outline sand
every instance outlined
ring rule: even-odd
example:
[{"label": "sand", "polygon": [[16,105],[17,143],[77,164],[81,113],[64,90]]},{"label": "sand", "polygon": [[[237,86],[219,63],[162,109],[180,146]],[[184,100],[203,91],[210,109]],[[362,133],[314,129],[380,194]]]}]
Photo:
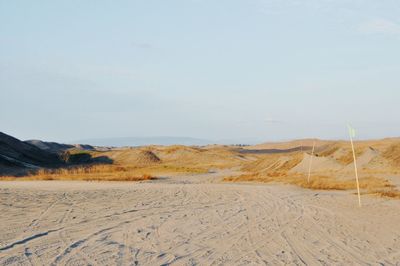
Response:
[{"label": "sand", "polygon": [[168,178],[141,183],[123,182],[37,181],[20,181],[0,182],[0,265],[7,265],[213,265],[281,265],[285,264],[304,265],[397,264],[400,260],[400,201],[363,196],[363,208],[357,208],[357,197],[348,192],[314,191],[283,185],[218,183],[224,173],[207,174]]},{"label": "sand", "polygon": [[[319,157],[313,156],[312,159],[312,171],[314,172],[318,172],[337,171],[343,169],[344,167],[337,162],[332,158],[328,157]],[[304,156],[303,160],[289,171],[291,173],[304,173],[304,174],[308,173],[310,164],[311,157],[312,156],[308,154],[304,154]],[[354,171],[354,166],[352,163],[352,168],[349,169],[353,171]]]}]

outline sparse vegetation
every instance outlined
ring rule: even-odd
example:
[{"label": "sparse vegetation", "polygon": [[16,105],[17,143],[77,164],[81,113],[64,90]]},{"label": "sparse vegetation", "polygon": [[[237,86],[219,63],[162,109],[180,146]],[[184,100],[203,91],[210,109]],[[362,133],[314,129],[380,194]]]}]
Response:
[{"label": "sparse vegetation", "polygon": [[400,144],[398,143],[392,145],[385,150],[382,155],[385,159],[389,160],[394,167],[400,167]]},{"label": "sparse vegetation", "polygon": [[325,149],[318,153],[317,152],[318,156],[322,157],[326,157],[331,156],[336,152],[339,150],[339,145],[336,144],[332,145],[331,145]]},{"label": "sparse vegetation", "polygon": [[[333,177],[320,175],[318,176],[313,176],[309,183],[306,180],[305,176],[297,175],[288,175],[282,172],[274,172],[265,175],[255,174],[249,174],[236,177],[228,177],[224,179],[224,181],[237,182],[244,182],[251,181],[268,183],[272,182],[276,182],[288,184],[295,185],[305,188],[319,190],[351,190],[356,189],[356,184],[354,180],[343,180],[337,179]],[[372,177],[365,177],[360,180],[360,188],[365,190],[372,191],[378,189],[393,188],[393,187],[388,180],[382,178]]]},{"label": "sparse vegetation", "polygon": [[[40,170],[18,178],[18,180],[87,180],[136,181],[153,179],[157,177],[178,175],[207,173],[212,169],[236,169],[247,173],[240,176],[228,177],[223,180],[230,182],[276,182],[296,185],[304,188],[328,190],[352,190],[356,188],[355,180],[343,177],[343,173],[347,176],[352,170],[339,168],[352,162],[353,158],[348,143],[342,142],[333,142],[319,146],[317,156],[325,158],[330,157],[331,161],[316,164],[309,184],[305,174],[308,169],[308,158],[304,156],[304,151],[294,150],[291,145],[282,146],[279,153],[273,148],[261,150],[250,147],[239,148],[232,146],[222,146],[216,145],[205,147],[192,147],[176,145],[172,146],[152,146],[133,148],[120,148],[84,151],[76,148],[70,149],[65,153],[64,161],[68,162],[64,168]],[[356,143],[357,156],[361,156],[372,144],[376,147],[377,155],[371,155],[372,160],[360,168],[361,176],[360,185],[364,193],[378,195],[384,197],[399,198],[400,192],[387,180],[381,177],[389,174],[398,175],[400,163],[400,144],[391,141],[385,144],[364,142]],[[13,180],[17,178],[9,176],[0,178],[3,180]],[[298,143],[294,143],[294,147],[298,147]],[[334,163],[335,158],[340,165]],[[390,165],[394,167],[385,167]]]},{"label": "sparse vegetation", "polygon": [[393,189],[385,190],[378,190],[368,192],[371,194],[379,195],[377,196],[388,198],[400,199],[400,190],[392,188]]},{"label": "sparse vegetation", "polygon": [[[347,153],[342,156],[338,158],[337,157],[337,161],[345,165],[347,165],[353,162],[353,154],[351,150],[348,150]],[[358,149],[355,150],[356,156],[357,158],[361,156],[363,154],[364,150]]]},{"label": "sparse vegetation", "polygon": [[93,165],[91,166],[83,166],[70,168],[56,169],[42,169],[27,176],[18,178],[16,177],[5,177],[1,179],[6,180],[16,180],[14,179],[23,180],[74,180],[97,181],[136,181],[151,180],[156,178],[148,174],[140,174],[130,171],[126,168],[121,166],[109,165]]}]

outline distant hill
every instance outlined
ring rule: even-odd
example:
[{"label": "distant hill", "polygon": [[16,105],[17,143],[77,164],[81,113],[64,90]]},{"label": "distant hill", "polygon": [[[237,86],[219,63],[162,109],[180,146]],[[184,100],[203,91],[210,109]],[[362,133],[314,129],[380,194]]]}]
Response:
[{"label": "distant hill", "polygon": [[79,152],[70,153],[72,149],[83,151],[91,151],[96,149],[92,145],[72,144],[63,144],[52,142],[47,142],[39,140],[32,140],[22,141],[18,139],[1,132],[0,133],[0,175],[15,175],[24,174],[28,171],[43,168],[54,168],[77,164],[96,163],[102,162],[105,163],[110,163],[109,159],[104,157],[94,159],[89,153]]},{"label": "distant hill", "polygon": [[35,146],[43,150],[51,151],[52,152],[56,152],[69,149],[74,147],[74,145],[65,144],[61,144],[53,142],[47,142],[39,140],[26,140],[28,141],[24,141],[24,142]]},{"label": "distant hill", "polygon": [[203,145],[214,144],[214,142],[210,140],[193,138],[187,137],[167,137],[161,136],[159,137],[131,137],[109,138],[104,138],[86,139],[75,141],[73,142],[78,143],[88,143],[95,146],[109,146],[113,147],[136,146],[161,145]]},{"label": "distant hill", "polygon": [[294,150],[299,149],[299,150],[303,149],[307,149],[313,146],[314,142],[315,144],[316,149],[317,148],[334,143],[335,141],[328,140],[310,139],[299,139],[301,140],[296,140],[280,142],[271,142],[263,143],[247,147],[245,148],[251,150],[255,149],[262,150],[287,150],[292,149]]},{"label": "distant hill", "polygon": [[[206,145],[212,142],[203,139],[170,137],[134,138],[119,138],[99,139],[95,141],[86,140],[82,141],[100,146],[61,144],[36,140],[22,141],[0,132],[0,175],[20,175],[39,168],[54,168],[66,166],[101,164],[115,164],[119,166],[136,167],[157,167],[166,171],[190,169],[209,171],[215,168],[233,168],[256,175],[263,178],[276,176],[280,177],[285,176],[298,175],[305,176],[309,170],[311,159],[313,163],[312,170],[314,175],[326,176],[335,173],[341,178],[352,178],[354,169],[352,148],[349,141],[340,140],[336,141],[311,139],[296,140],[285,142],[273,142],[260,144],[252,146]],[[384,172],[386,177],[400,173],[400,138],[391,138],[390,139],[361,141],[354,142],[357,162],[361,173],[370,175]],[[98,147],[101,146],[144,146],[140,147]],[[393,184],[400,184],[398,179],[390,179]],[[315,150],[311,153],[313,143],[317,144]],[[196,145],[203,147],[189,146]]]},{"label": "distant hill", "polygon": [[96,149],[94,147],[90,145],[80,144],[62,144],[54,142],[47,142],[39,140],[28,140],[23,142],[31,144],[43,150],[59,153],[57,152],[64,151],[65,151],[69,149],[76,148],[80,150],[92,150]]},{"label": "distant hill", "polygon": [[1,132],[0,133],[0,174],[5,174],[18,169],[35,169],[41,167],[51,167],[63,165],[64,163],[58,154],[47,150],[41,149],[31,143],[22,141]]},{"label": "distant hill", "polygon": [[174,145],[197,146],[203,146],[216,144],[221,145],[253,144],[261,142],[254,139],[222,139],[214,140],[197,138],[185,137],[155,136],[157,137],[128,137],[106,138],[102,138],[84,139],[75,141],[72,143],[88,143],[93,146],[114,147],[125,147],[129,146],[134,147],[140,146],[159,145],[167,146]]}]

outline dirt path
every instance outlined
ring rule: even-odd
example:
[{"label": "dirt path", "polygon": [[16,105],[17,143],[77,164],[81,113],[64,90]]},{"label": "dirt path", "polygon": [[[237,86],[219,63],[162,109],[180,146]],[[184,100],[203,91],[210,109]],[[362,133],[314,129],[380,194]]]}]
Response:
[{"label": "dirt path", "polygon": [[357,208],[356,197],[347,193],[310,191],[288,186],[274,185],[253,185],[209,183],[219,178],[220,173],[206,175],[170,178],[146,183],[51,182],[0,182],[0,264],[53,265],[218,265],[279,264],[316,265],[347,264],[395,264],[400,261],[400,202],[364,197],[364,208]]}]

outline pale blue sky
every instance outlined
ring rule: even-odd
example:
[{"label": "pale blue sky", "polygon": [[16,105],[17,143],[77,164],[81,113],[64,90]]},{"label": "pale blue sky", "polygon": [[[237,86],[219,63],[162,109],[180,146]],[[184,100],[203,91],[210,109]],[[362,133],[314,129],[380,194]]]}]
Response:
[{"label": "pale blue sky", "polygon": [[213,139],[241,139],[278,140],[308,137],[331,138],[346,138],[346,124],[349,120],[358,130],[359,138],[377,138],[400,135],[400,2],[396,0],[266,0],[106,1],[0,1],[0,130],[23,139],[35,138],[58,141],[70,141],[75,139],[132,136],[183,136]]}]

